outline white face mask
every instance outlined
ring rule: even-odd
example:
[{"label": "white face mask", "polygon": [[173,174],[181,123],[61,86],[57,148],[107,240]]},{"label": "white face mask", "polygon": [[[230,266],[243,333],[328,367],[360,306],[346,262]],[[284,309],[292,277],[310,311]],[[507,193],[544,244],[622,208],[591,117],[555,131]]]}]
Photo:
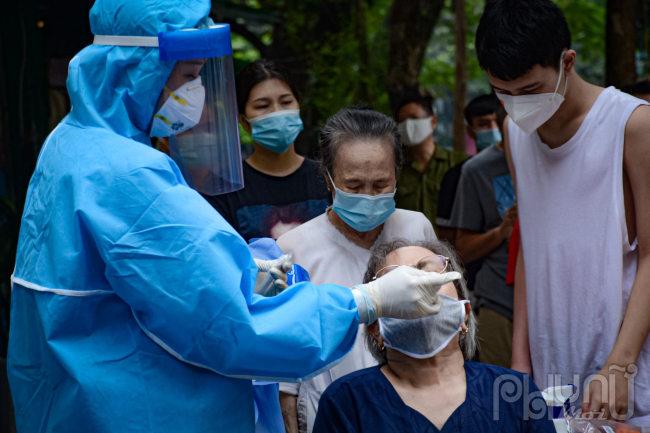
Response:
[{"label": "white face mask", "polygon": [[421,359],[433,357],[447,346],[456,334],[462,330],[462,326],[465,320],[466,312],[465,305],[470,302],[466,300],[457,300],[449,296],[439,294],[442,304],[439,314],[419,319],[409,320],[386,318],[379,318],[380,332],[384,341],[384,345],[414,358]]},{"label": "white face mask", "polygon": [[408,119],[398,124],[398,129],[401,136],[403,145],[407,147],[412,147],[420,144],[433,133],[432,122],[432,117],[421,119]]},{"label": "white face mask", "polygon": [[203,110],[205,99],[205,89],[201,83],[201,78],[199,75],[196,79],[186,83],[178,89],[172,92],[165,86],[170,95],[163,105],[154,115],[151,129],[150,136],[155,137],[167,137],[181,133],[197,125],[201,117]]},{"label": "white face mask", "polygon": [[[510,118],[526,135],[529,135],[551,118],[556,112],[564,100],[564,96],[557,93],[563,73],[562,57],[566,51],[564,51],[560,60],[560,73],[554,94],[550,93],[523,95],[518,96],[506,95],[497,93],[497,97],[503,102],[504,107]],[[565,82],[564,94],[565,96],[568,84],[568,77],[565,77]]]}]

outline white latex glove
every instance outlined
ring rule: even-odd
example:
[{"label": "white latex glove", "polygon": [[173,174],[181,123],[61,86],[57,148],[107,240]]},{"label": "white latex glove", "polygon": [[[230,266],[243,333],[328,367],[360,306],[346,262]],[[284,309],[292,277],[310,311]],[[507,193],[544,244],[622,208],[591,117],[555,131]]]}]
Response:
[{"label": "white latex glove", "polygon": [[376,280],[362,285],[356,286],[353,291],[362,323],[370,324],[380,317],[387,317],[401,319],[415,319],[437,314],[441,307],[441,301],[437,293],[441,286],[462,277],[458,272],[439,273],[422,271],[408,266],[401,266]]},{"label": "white latex glove", "polygon": [[258,278],[256,282],[255,293],[267,296],[272,296],[278,294],[287,288],[287,274],[292,266],[291,260],[292,254],[288,253],[275,260],[266,260],[254,259],[258,269]]}]

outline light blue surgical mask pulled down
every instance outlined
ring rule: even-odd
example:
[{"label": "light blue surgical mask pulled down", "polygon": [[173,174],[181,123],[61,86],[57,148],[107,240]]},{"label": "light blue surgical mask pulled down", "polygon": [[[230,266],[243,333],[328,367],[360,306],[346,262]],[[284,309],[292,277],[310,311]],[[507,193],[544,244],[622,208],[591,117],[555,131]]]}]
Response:
[{"label": "light blue surgical mask pulled down", "polygon": [[336,191],[333,204],[333,209],[345,223],[355,230],[362,232],[367,232],[377,227],[385,222],[395,210],[395,202],[394,200],[395,190],[391,193],[372,196],[363,194],[348,193],[342,191],[336,187],[329,172],[328,173],[329,178]]},{"label": "light blue surgical mask pulled down", "polygon": [[291,145],[296,139],[298,135],[303,129],[303,124],[299,114],[300,110],[284,110],[274,112],[246,120],[251,124],[253,140],[267,149],[277,153],[285,153]]},{"label": "light blue surgical mask pulled down", "polygon": [[475,131],[477,137],[476,142],[477,148],[481,150],[485,149],[491,145],[502,141],[502,137],[501,133],[498,128],[493,128],[491,129],[487,129]]},{"label": "light blue surgical mask pulled down", "polygon": [[197,169],[210,168],[214,158],[214,136],[207,133],[196,133],[187,135],[180,135],[176,137],[179,143],[180,154],[187,168],[192,169]]},{"label": "light blue surgical mask pulled down", "polygon": [[458,300],[446,295],[438,294],[442,302],[442,306],[438,314],[420,319],[408,320],[385,318],[379,318],[380,332],[384,341],[384,345],[414,358],[421,359],[433,357],[446,347],[457,333],[461,331],[465,318],[466,313],[465,304],[470,302],[466,300]]}]

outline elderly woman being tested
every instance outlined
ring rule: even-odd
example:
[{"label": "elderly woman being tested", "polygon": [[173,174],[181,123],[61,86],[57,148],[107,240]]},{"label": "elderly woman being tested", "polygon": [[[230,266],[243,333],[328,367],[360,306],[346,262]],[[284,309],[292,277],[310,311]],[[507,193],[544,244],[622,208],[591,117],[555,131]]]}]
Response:
[{"label": "elderly woman being tested", "polygon": [[[395,186],[403,160],[402,148],[396,124],[391,118],[372,110],[352,108],[342,110],[330,118],[322,131],[320,142],[320,165],[324,180],[333,197],[333,206],[324,214],[281,236],[277,244],[286,252],[293,252],[293,261],[308,270],[312,282],[348,284],[350,288],[362,282],[373,247],[398,237],[414,240],[435,240],[435,233],[430,223],[423,214],[395,208],[394,196]],[[365,328],[361,326],[354,348],[340,364],[301,384],[281,384],[281,403],[288,433],[311,431],[316,415],[321,394],[334,380],[357,370],[376,365],[376,361],[364,345]]]},{"label": "elderly woman being tested", "polygon": [[[464,279],[442,286],[438,293],[442,301],[440,313],[425,319],[409,320],[380,319],[367,327],[367,344],[380,365],[355,372],[335,381],[322,396],[313,432],[432,432],[483,432],[521,432],[554,433],[555,429],[547,414],[546,405],[539,395],[539,391],[529,376],[500,367],[466,361],[472,358],[476,349],[476,321],[466,300],[468,295]],[[371,281],[384,275],[402,265],[412,266],[426,271],[444,273],[459,269],[458,258],[447,244],[439,242],[412,242],[405,240],[393,240],[374,249],[364,281]]]}]

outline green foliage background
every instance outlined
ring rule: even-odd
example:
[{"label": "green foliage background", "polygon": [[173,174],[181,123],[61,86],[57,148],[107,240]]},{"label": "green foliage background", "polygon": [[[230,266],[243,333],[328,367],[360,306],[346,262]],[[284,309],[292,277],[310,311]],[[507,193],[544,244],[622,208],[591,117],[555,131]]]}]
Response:
[{"label": "green foliage background", "polygon": [[[359,48],[354,11],[351,6],[347,13],[339,14],[338,31],[319,34],[317,38],[306,36],[317,26],[319,5],[330,2],[334,7],[345,8],[343,0],[303,0],[298,7],[286,12],[286,28],[291,44],[307,57],[308,85],[301,106],[303,111],[316,113],[319,125],[340,108],[360,103],[390,115],[386,83],[389,41],[388,14],[392,0],[367,0],[365,6],[368,45],[370,54],[369,76],[360,75]],[[428,46],[420,78],[421,84],[436,96],[440,125],[438,138],[443,145],[448,144],[451,127],[451,102],[455,85],[454,15],[452,11],[452,0],[445,0],[445,5]],[[573,47],[579,52],[577,70],[587,81],[600,85],[604,85],[605,16],[605,0],[554,0],[563,10],[572,33]],[[478,65],[474,43],[477,28],[484,6],[484,0],[466,0],[468,73],[468,99],[491,90],[484,72]],[[259,57],[259,52],[243,37],[233,34],[233,46],[235,58],[248,63]],[[256,0],[247,0],[240,2],[254,8],[272,7],[280,11],[286,2],[279,1],[261,4]],[[265,44],[272,44],[272,26],[256,26],[256,31]],[[369,83],[371,100],[360,101],[356,95],[361,82]],[[242,143],[251,143],[250,135],[242,131]],[[308,132],[315,139],[316,131]]]},{"label": "green foliage background", "polygon": [[[594,84],[603,85],[604,80],[605,22],[605,0],[553,0],[564,12],[572,34],[573,48],[578,51],[578,70],[583,77]],[[446,90],[453,91],[455,87],[454,78],[455,53],[454,42],[454,15],[451,8],[451,0],[447,0],[440,20],[431,39],[421,77],[422,84],[440,89],[442,85]],[[490,88],[484,72],[479,67],[474,44],[478,24],[484,8],[484,0],[466,0],[467,27],[468,89],[469,94],[490,92]]]}]

